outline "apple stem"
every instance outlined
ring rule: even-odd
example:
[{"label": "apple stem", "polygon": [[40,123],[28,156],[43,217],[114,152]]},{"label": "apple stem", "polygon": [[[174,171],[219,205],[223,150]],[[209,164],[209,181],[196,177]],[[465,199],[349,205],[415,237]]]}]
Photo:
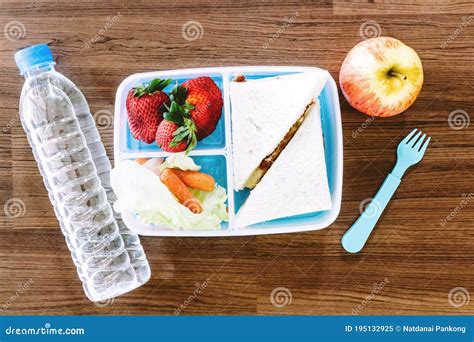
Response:
[{"label": "apple stem", "polygon": [[395,77],[401,80],[402,80],[402,81],[407,79],[407,76],[404,75],[399,73],[392,70],[390,70],[388,74],[393,77]]}]

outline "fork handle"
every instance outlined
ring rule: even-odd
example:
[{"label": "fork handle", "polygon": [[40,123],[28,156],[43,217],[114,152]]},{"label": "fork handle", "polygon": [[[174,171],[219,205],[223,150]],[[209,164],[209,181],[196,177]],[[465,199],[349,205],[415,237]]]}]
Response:
[{"label": "fork handle", "polygon": [[348,230],[344,235],[341,240],[343,248],[350,253],[357,253],[362,249],[375,226],[382,213],[398,187],[401,181],[399,178],[389,173],[379,190],[372,200],[358,219]]}]

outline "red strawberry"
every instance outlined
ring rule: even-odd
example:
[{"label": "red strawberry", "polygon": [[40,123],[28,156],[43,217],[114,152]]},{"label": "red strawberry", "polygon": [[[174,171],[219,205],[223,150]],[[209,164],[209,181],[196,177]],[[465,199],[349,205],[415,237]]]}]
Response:
[{"label": "red strawberry", "polygon": [[166,120],[162,120],[158,127],[156,137],[156,141],[159,146],[165,151],[170,152],[180,152],[186,150],[189,144],[188,140],[183,138],[178,140],[176,137],[179,133],[180,127],[186,127],[184,126],[180,126],[170,121]]},{"label": "red strawberry", "polygon": [[169,105],[169,98],[167,94],[162,91],[167,85],[171,83],[171,79],[163,80],[158,78],[153,80],[148,84],[139,86],[134,88],[129,91],[126,102],[126,106],[128,114],[128,120],[131,133],[133,137],[149,144],[153,142],[155,139],[158,126],[163,119],[164,105]]},{"label": "red strawberry", "polygon": [[187,90],[187,93],[185,99],[185,103],[192,106],[193,108],[189,110],[190,117],[194,122],[196,126],[198,140],[201,140],[210,135],[214,131],[221,116],[223,103],[221,91],[215,83],[210,77],[203,76],[184,82],[181,86]]},{"label": "red strawberry", "polygon": [[200,77],[184,82],[182,86],[176,85],[170,94],[171,105],[165,106],[167,110],[163,115],[164,120],[159,126],[156,137],[157,142],[163,150],[171,152],[176,152],[185,150],[188,151],[194,148],[198,141],[210,135],[215,129],[221,115],[223,102],[222,95],[220,90],[211,78],[207,77]]}]

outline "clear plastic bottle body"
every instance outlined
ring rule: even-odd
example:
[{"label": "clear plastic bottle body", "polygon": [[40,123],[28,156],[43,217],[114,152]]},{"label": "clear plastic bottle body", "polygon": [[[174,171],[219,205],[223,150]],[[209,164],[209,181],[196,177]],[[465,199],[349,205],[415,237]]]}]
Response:
[{"label": "clear plastic bottle body", "polygon": [[[112,206],[117,199],[115,194],[112,189],[110,182],[110,175],[111,165],[102,142],[88,103],[81,91],[68,79],[60,73],[55,72],[51,74],[51,81],[58,87],[65,92],[70,99],[90,151],[102,185],[105,191],[108,202]],[[128,227],[124,224],[120,214],[114,211],[114,217],[118,226],[126,248],[137,276],[137,279],[141,286],[149,280],[151,273],[149,265],[139,239],[138,235],[130,231]]]},{"label": "clear plastic bottle body", "polygon": [[55,72],[52,64],[26,72],[20,103],[20,117],[47,189],[56,214],[87,296],[94,302],[114,297],[129,291],[143,284],[149,277],[149,267],[137,236],[131,233],[122,222],[118,223],[110,204],[112,194],[106,194],[101,178],[106,182],[109,176],[110,164],[84,97],[73,83],[59,73]]}]

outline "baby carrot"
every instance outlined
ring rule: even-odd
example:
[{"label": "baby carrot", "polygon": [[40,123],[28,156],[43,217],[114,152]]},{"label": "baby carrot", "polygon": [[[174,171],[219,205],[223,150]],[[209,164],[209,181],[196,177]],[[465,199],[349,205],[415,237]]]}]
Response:
[{"label": "baby carrot", "polygon": [[186,170],[186,171],[179,169],[172,169],[173,173],[177,175],[185,185],[191,188],[205,191],[209,192],[214,190],[215,186],[215,181],[213,177],[207,174],[202,172]]},{"label": "baby carrot", "polygon": [[202,212],[202,208],[201,204],[193,195],[186,186],[180,179],[176,174],[169,169],[164,169],[160,175],[160,179],[165,185],[173,194],[177,198],[180,203],[186,207],[191,211],[198,214]]},{"label": "baby carrot", "polygon": [[148,161],[150,159],[148,158],[136,158],[135,161],[136,162],[141,165],[142,165]]}]

